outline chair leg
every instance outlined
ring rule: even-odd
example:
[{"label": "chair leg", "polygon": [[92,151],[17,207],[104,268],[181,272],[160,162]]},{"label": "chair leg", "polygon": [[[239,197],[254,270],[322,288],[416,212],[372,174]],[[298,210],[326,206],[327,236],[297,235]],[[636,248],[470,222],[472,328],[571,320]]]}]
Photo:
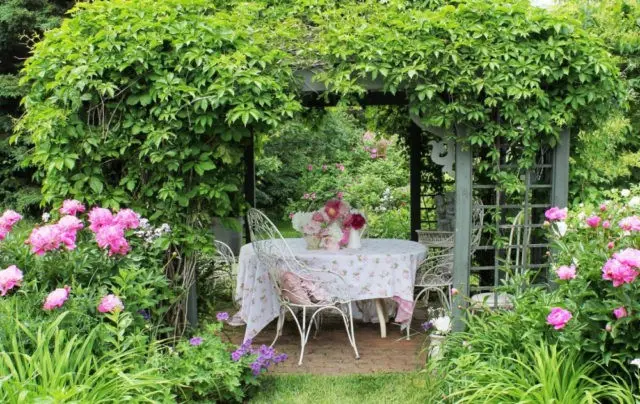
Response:
[{"label": "chair leg", "polygon": [[306,308],[307,307],[303,306],[302,328],[300,333],[301,339],[301,348],[299,360],[298,365],[302,365],[303,358],[304,354],[304,349],[306,344],[307,338],[306,339],[307,335],[306,312]]},{"label": "chair leg", "polygon": [[343,318],[349,342],[354,350],[356,359],[359,359],[360,357],[356,344],[353,320],[352,310],[351,303],[347,303],[348,309],[348,317],[341,309],[337,308],[340,312]]},{"label": "chair leg", "polygon": [[278,339],[282,334],[282,330],[285,320],[286,312],[284,307],[281,307],[280,312],[280,314],[277,321],[276,334],[274,339],[270,346],[273,347]]}]

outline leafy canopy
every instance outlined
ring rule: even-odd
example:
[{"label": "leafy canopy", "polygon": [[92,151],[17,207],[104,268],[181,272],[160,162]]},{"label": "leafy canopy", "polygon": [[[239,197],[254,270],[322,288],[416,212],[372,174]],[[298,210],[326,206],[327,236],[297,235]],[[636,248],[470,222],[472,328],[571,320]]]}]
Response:
[{"label": "leafy canopy", "polygon": [[406,92],[410,110],[429,125],[451,127],[456,123],[470,126],[472,135],[464,140],[471,145],[491,145],[499,135],[525,148],[523,167],[530,163],[540,146],[555,143],[558,127],[582,125],[623,98],[617,68],[599,42],[575,22],[529,6],[527,1],[487,2],[483,0],[426,1],[323,0],[227,2],[203,0],[130,1],[116,0],[79,3],[60,29],[49,31],[26,64],[22,82],[31,88],[24,100],[25,111],[17,130],[35,145],[28,161],[39,168],[46,202],[72,196],[109,207],[126,204],[176,223],[207,223],[210,215],[226,216],[241,209],[242,153],[251,133],[266,133],[302,109],[297,71],[313,69],[332,92],[347,98],[365,93],[364,80],[381,80],[386,92]]}]

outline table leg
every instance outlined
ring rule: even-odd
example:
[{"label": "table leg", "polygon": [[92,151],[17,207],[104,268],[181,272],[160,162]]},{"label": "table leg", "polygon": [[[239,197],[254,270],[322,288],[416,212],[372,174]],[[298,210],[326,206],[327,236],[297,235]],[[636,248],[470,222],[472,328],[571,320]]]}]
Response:
[{"label": "table leg", "polygon": [[375,299],[375,304],[380,326],[381,338],[386,338],[386,320],[387,322],[386,314],[386,310],[385,305],[383,299]]}]

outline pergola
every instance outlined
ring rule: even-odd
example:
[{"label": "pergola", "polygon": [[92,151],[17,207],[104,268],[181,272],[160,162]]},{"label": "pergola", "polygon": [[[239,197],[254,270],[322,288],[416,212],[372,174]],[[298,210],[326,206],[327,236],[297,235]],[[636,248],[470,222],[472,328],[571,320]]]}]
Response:
[{"label": "pergola", "polygon": [[[418,116],[406,116],[411,122],[409,129],[410,178],[411,240],[417,240],[416,230],[423,228],[424,208],[424,185],[423,181],[425,138],[436,138],[430,144],[432,149],[429,154],[432,162],[442,170],[453,171],[455,191],[454,248],[454,287],[460,292],[455,299],[453,307],[454,329],[460,330],[463,326],[461,320],[465,297],[471,296],[470,280],[473,256],[471,249],[472,213],[474,194],[492,188],[474,181],[474,150],[462,141],[468,134],[470,129],[463,124],[456,124],[452,130],[424,125]],[[569,128],[558,128],[559,140],[554,148],[545,152],[547,160],[531,169],[548,169],[551,174],[546,184],[534,184],[530,180],[525,181],[527,197],[523,206],[525,214],[524,221],[516,226],[527,232],[542,226],[542,216],[534,211],[551,206],[566,206],[568,201],[570,134]],[[322,108],[336,105],[340,98],[323,84],[314,80],[316,73],[308,70],[297,72],[304,106],[310,108]],[[391,94],[383,90],[383,83],[379,80],[364,80],[360,83],[368,91],[356,100],[361,106],[378,105],[390,105],[405,106],[409,102],[405,92]],[[245,149],[245,197],[250,206],[256,206],[255,151],[253,139]],[[528,256],[533,248],[548,248],[546,241],[533,244],[526,240],[519,240],[497,248],[489,236],[482,247],[496,251],[507,248],[517,250],[520,255]],[[518,270],[527,270],[531,268],[543,268],[547,264],[539,258],[523,260]],[[488,201],[481,198],[483,205],[495,209],[514,209],[498,197]],[[500,283],[500,264],[496,258],[492,265],[479,267],[484,271],[493,270],[494,286]],[[546,198],[531,198],[533,189],[547,189]],[[497,224],[498,228],[512,226],[503,221]]]}]

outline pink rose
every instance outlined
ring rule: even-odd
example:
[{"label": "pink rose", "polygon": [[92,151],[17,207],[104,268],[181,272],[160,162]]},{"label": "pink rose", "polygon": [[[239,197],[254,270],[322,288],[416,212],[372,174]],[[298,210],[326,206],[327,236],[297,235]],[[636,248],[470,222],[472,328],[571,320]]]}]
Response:
[{"label": "pink rose", "polygon": [[81,213],[85,211],[85,207],[80,201],[76,200],[65,200],[62,206],[59,210],[60,213],[64,215],[71,215],[75,216],[77,213]]},{"label": "pink rose", "polygon": [[592,228],[597,228],[599,225],[601,221],[601,218],[598,216],[594,215],[586,219],[586,224]]},{"label": "pink rose", "polygon": [[101,227],[113,225],[115,220],[111,211],[108,209],[96,207],[90,211],[88,215],[88,219],[90,223],[90,228],[94,233],[98,231]]},{"label": "pink rose", "polygon": [[23,279],[23,274],[19,268],[14,265],[12,265],[7,268],[3,270],[0,270],[0,296],[5,296],[7,292],[17,286],[20,286]]},{"label": "pink rose", "polygon": [[640,218],[637,216],[631,216],[621,220],[619,223],[619,227],[624,230],[627,231],[640,231]]},{"label": "pink rose", "polygon": [[553,207],[545,211],[545,217],[550,221],[565,220],[567,216],[568,210],[569,209],[565,208],[561,209],[557,207]]},{"label": "pink rose", "polygon": [[628,316],[626,315],[628,315],[626,310],[625,307],[621,306],[613,310],[613,313],[617,320],[618,319]]},{"label": "pink rose", "polygon": [[119,225],[125,229],[135,229],[139,227],[140,223],[140,215],[132,210],[130,209],[122,209],[116,214],[115,219],[115,224]]},{"label": "pink rose", "polygon": [[555,306],[547,317],[547,323],[553,326],[557,331],[565,327],[565,326],[572,317],[572,315],[569,311]]},{"label": "pink rose", "polygon": [[43,310],[52,310],[55,308],[63,307],[62,306],[69,296],[70,290],[70,286],[65,286],[64,288],[60,288],[56,289],[49,294],[46,298],[43,305]]},{"label": "pink rose", "polygon": [[633,269],[629,266],[620,262],[615,258],[610,258],[605,264],[602,269],[602,278],[606,280],[611,280],[614,287],[618,287],[625,283],[632,283],[638,275],[638,272]]},{"label": "pink rose", "polygon": [[121,300],[117,296],[110,294],[103,297],[100,302],[97,308],[99,312],[104,313],[111,313],[119,311],[124,310],[124,306]]},{"label": "pink rose", "polygon": [[610,221],[609,220],[605,220],[602,224],[602,227],[605,229],[609,229],[611,225]]},{"label": "pink rose", "polygon": [[564,280],[570,280],[575,278],[576,276],[576,269],[574,265],[568,266],[564,265],[559,267],[556,271],[556,273],[559,279]]}]

